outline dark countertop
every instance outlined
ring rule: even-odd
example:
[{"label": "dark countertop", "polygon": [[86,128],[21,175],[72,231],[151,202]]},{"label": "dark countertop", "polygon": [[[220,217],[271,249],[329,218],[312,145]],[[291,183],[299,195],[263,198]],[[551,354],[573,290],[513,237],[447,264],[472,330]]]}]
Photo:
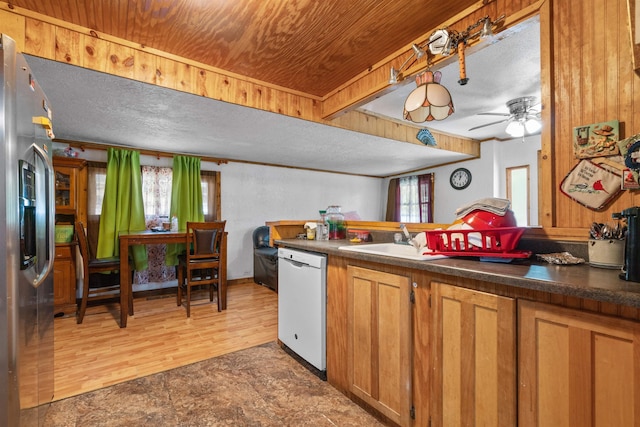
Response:
[{"label": "dark countertop", "polygon": [[640,283],[626,281],[619,278],[619,270],[592,267],[587,264],[573,265],[555,265],[536,261],[533,255],[529,260],[515,260],[510,263],[481,262],[476,258],[454,257],[429,261],[418,261],[340,250],[339,247],[352,244],[347,240],[316,241],[312,240],[286,239],[275,241],[275,245],[322,253],[330,255],[404,267],[459,277],[465,277],[494,283],[605,302],[640,308]]}]

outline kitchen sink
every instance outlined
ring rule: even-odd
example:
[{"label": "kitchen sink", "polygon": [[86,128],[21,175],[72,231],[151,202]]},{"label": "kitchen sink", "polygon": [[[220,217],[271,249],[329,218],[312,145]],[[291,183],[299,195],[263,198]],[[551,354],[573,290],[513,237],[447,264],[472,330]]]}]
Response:
[{"label": "kitchen sink", "polygon": [[341,246],[337,249],[347,251],[371,254],[413,260],[433,260],[447,257],[443,255],[435,255],[429,254],[427,248],[422,249],[420,253],[412,246],[404,244],[386,243],[380,243],[378,244],[371,244],[355,245]]}]

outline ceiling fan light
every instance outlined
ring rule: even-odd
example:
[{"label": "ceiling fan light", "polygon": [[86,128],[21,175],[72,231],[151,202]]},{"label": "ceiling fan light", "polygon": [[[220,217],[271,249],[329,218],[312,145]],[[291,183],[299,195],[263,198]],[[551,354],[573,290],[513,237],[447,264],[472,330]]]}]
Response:
[{"label": "ceiling fan light", "polygon": [[506,133],[513,137],[521,137],[524,135],[525,129],[523,124],[519,121],[511,121],[507,126],[505,132],[506,130]]},{"label": "ceiling fan light", "polygon": [[525,128],[528,134],[533,134],[537,132],[541,129],[541,125],[539,121],[534,119],[528,119],[525,123]]}]

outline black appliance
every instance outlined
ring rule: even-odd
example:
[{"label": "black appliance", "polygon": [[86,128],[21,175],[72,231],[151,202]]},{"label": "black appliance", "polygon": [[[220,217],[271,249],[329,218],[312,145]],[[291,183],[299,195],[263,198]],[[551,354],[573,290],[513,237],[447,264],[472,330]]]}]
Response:
[{"label": "black appliance", "polygon": [[21,271],[30,267],[35,263],[37,253],[36,240],[36,193],[35,195],[36,181],[35,170],[34,166],[23,160],[19,160],[19,217],[20,239],[20,265]]},{"label": "black appliance", "polygon": [[254,255],[253,259],[254,275],[254,282],[266,286],[278,293],[278,249],[269,245],[270,239],[270,228],[267,226],[260,226],[253,231],[253,239]]},{"label": "black appliance", "polygon": [[625,247],[624,265],[620,278],[630,281],[640,282],[640,207],[634,207],[623,210],[622,212],[612,214],[613,218],[620,219],[626,219],[627,225],[627,229]]}]

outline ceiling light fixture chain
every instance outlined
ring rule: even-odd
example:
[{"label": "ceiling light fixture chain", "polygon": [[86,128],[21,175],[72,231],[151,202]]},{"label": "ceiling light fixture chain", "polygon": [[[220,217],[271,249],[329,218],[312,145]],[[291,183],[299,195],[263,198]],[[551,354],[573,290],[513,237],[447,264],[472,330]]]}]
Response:
[{"label": "ceiling light fixture chain", "polygon": [[389,84],[393,85],[407,78],[404,73],[420,59],[426,56],[427,68],[416,76],[416,83],[418,87],[409,95],[405,103],[404,118],[415,122],[421,122],[433,120],[443,120],[454,112],[453,103],[447,89],[440,84],[440,72],[432,73],[430,69],[432,63],[430,54],[447,56],[453,53],[459,53],[460,76],[459,85],[465,85],[468,81],[465,60],[465,48],[469,41],[476,38],[486,39],[492,37],[494,27],[505,18],[504,14],[493,22],[487,15],[471,25],[464,32],[459,32],[445,28],[434,31],[427,42],[421,45],[413,43],[411,55],[397,69],[392,66],[390,70]]},{"label": "ceiling light fixture chain", "polygon": [[389,84],[395,84],[407,78],[404,74],[418,60],[425,56],[429,66],[431,63],[431,56],[428,54],[447,56],[457,51],[461,42],[466,45],[469,41],[479,37],[481,39],[487,39],[493,36],[493,29],[499,23],[505,19],[505,15],[502,15],[493,22],[488,15],[482,18],[462,32],[451,30],[447,27],[434,31],[427,42],[422,44],[412,44],[412,48],[411,55],[397,68],[392,66],[390,75]]}]

